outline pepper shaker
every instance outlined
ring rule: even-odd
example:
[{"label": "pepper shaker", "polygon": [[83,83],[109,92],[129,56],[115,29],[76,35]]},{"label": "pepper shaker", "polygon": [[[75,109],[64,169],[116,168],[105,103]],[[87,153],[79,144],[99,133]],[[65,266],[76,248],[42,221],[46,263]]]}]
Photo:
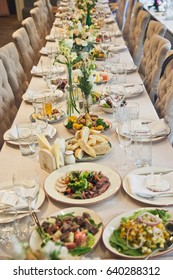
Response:
[{"label": "pepper shaker", "polygon": [[73,164],[76,162],[75,157],[73,153],[73,151],[69,150],[70,151],[65,151],[64,156],[64,160],[66,165]]}]

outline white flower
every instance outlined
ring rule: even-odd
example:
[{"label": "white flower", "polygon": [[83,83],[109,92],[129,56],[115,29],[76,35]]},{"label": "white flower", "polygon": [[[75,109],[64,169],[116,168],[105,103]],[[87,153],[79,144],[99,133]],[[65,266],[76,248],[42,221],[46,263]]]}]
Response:
[{"label": "white flower", "polygon": [[68,63],[67,62],[67,58],[63,55],[59,54],[57,57],[57,60],[64,64]]},{"label": "white flower", "polygon": [[76,69],[74,70],[73,71],[73,75],[74,79],[80,77],[84,76],[83,75],[81,70],[80,69]]},{"label": "white flower", "polygon": [[73,39],[66,39],[65,41],[65,45],[69,48],[71,49],[73,46]]}]

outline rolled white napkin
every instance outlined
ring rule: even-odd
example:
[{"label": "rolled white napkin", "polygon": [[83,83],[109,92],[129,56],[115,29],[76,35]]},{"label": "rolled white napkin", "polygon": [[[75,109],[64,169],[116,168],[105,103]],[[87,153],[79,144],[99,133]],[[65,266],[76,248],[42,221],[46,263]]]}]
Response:
[{"label": "rolled white napkin", "polygon": [[[157,194],[165,192],[169,192],[173,191],[173,182],[173,172],[168,173],[170,174],[160,175],[160,180],[156,180],[155,177],[157,175],[144,175],[132,174],[127,175],[127,179],[131,194],[136,195],[140,194],[149,195]],[[169,191],[167,187],[167,191],[152,191],[152,185],[153,187],[153,189],[155,189],[154,186],[158,185],[158,190],[161,189],[162,185],[162,183],[164,187],[166,184],[166,183],[170,185]],[[150,177],[153,176],[153,178]],[[157,185],[153,185],[154,184],[155,184]]]}]

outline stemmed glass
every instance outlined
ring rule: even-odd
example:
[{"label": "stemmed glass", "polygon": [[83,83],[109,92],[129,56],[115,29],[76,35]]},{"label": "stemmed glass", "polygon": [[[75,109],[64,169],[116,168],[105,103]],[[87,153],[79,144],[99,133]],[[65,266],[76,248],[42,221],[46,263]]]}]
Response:
[{"label": "stemmed glass", "polygon": [[111,40],[110,41],[110,36],[106,34],[103,33],[102,36],[100,44],[100,47],[103,52],[105,54],[106,60],[108,56],[108,50],[110,46]]},{"label": "stemmed glass", "polygon": [[32,104],[34,108],[35,118],[37,133],[35,134],[44,134],[45,131],[48,125],[48,119],[46,114],[45,113],[43,106],[45,97],[38,98],[37,96],[33,96],[32,100]]},{"label": "stemmed glass", "polygon": [[[19,199],[22,199],[21,204],[22,206],[22,201],[25,202],[26,202],[28,209],[30,218],[30,222],[28,223],[32,226],[33,225],[32,220],[32,212],[35,207],[39,192],[39,176],[37,170],[32,168],[29,170],[22,168],[23,169],[18,169],[13,175],[13,183],[15,192]],[[23,207],[25,204],[26,203],[23,203]]]},{"label": "stemmed glass", "polygon": [[122,164],[123,168],[124,168],[128,167],[127,160],[127,150],[129,146],[130,146],[132,142],[131,131],[131,123],[130,119],[126,116],[121,116],[121,117],[118,123],[118,138],[120,147],[124,150],[124,160]]}]

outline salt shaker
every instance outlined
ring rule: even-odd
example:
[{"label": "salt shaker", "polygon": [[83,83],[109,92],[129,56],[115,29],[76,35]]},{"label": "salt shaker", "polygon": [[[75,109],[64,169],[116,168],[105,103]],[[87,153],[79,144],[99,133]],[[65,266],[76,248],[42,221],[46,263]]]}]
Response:
[{"label": "salt shaker", "polygon": [[64,158],[64,160],[66,165],[73,164],[76,162],[75,157],[73,153],[73,151],[69,150],[70,151],[65,151]]}]

